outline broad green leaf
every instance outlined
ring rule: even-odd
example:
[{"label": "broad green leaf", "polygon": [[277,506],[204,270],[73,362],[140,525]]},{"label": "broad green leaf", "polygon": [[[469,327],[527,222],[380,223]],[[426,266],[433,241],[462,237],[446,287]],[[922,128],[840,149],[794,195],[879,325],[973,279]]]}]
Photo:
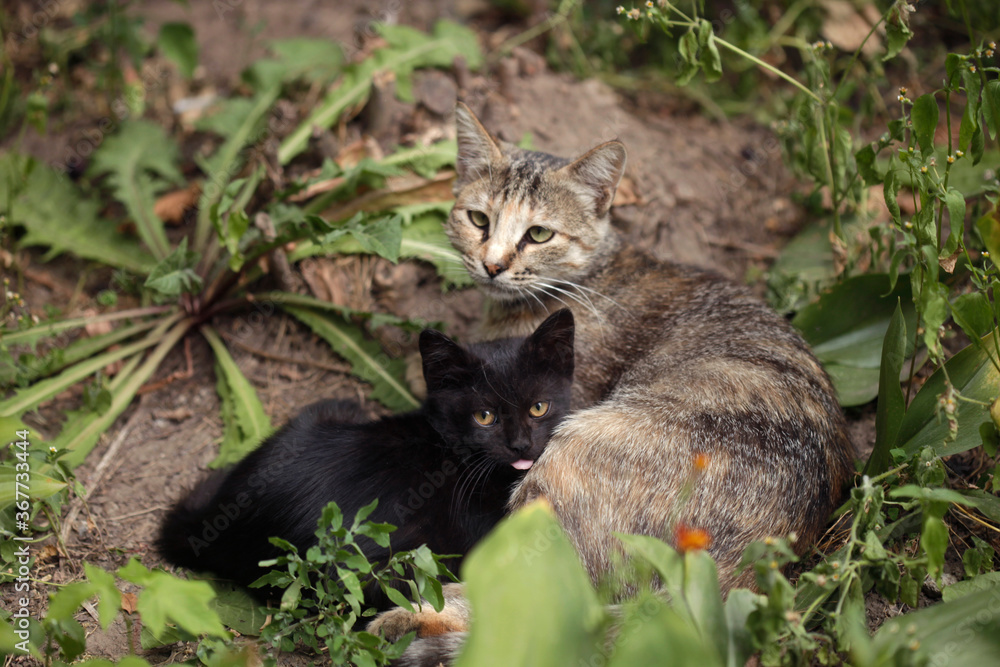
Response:
[{"label": "broad green leaf", "polygon": [[728,646],[720,642],[719,638],[729,636],[722,597],[719,586],[715,562],[705,551],[696,550],[684,553],[684,604],[688,607],[695,626],[701,637],[703,646],[711,648],[717,655],[719,664],[725,662],[729,653]]},{"label": "broad green leaf", "polygon": [[242,458],[272,432],[273,428],[253,387],[240,370],[216,332],[211,327],[205,326],[201,330],[203,335],[209,343],[216,358],[216,372],[221,382],[225,382],[227,392],[224,396],[220,390],[220,396],[232,406],[232,417],[239,432],[240,441],[224,441],[218,456],[212,463],[212,468],[236,462]]},{"label": "broad green leaf", "polygon": [[343,52],[339,44],[329,39],[294,38],[283,40],[275,40],[268,43],[269,50],[275,54],[275,58],[258,60],[250,67],[247,74],[255,83],[258,90],[293,81],[300,78],[314,84],[325,85],[333,81],[341,72],[344,62]]},{"label": "broad green leaf", "polygon": [[159,51],[177,66],[183,76],[188,79],[192,77],[198,62],[198,47],[194,31],[190,25],[186,23],[171,22],[163,24],[160,29],[157,40]]},{"label": "broad green leaf", "polygon": [[973,342],[979,342],[981,338],[993,329],[995,325],[993,311],[988,299],[984,293],[977,291],[959,296],[951,305],[952,314],[955,321]]},{"label": "broad green leaf", "polygon": [[402,360],[389,358],[376,343],[366,339],[357,327],[345,321],[337,321],[308,309],[287,304],[278,304],[290,314],[306,324],[318,335],[327,341],[336,352],[352,364],[352,374],[373,385],[371,398],[396,411],[416,409],[420,405],[408,391],[403,383],[404,364]]},{"label": "broad green leaf", "polygon": [[112,574],[94,565],[84,562],[84,567],[88,580],[94,586],[94,591],[99,597],[97,608],[102,629],[107,630],[116,617],[121,606],[121,594],[116,585]]},{"label": "broad green leaf", "polygon": [[364,252],[374,254],[387,259],[394,263],[398,262],[402,237],[402,218],[398,216],[387,216],[372,220],[366,220],[364,215],[360,213],[346,223],[335,227],[318,240],[324,248],[329,248],[340,239],[346,236],[353,238]]},{"label": "broad green leaf", "polygon": [[895,168],[895,158],[891,158],[883,182],[883,193],[884,201],[892,217],[893,222],[899,226],[901,223],[901,213],[897,198],[900,187],[900,183]]},{"label": "broad green leaf", "polygon": [[64,481],[47,476],[34,470],[29,470],[26,488],[23,479],[18,479],[18,474],[22,474],[14,468],[15,460],[0,464],[0,508],[7,507],[26,494],[30,500],[40,500],[51,496],[63,490],[68,485]]},{"label": "broad green leaf", "polygon": [[706,19],[702,19],[699,23],[700,63],[705,74],[706,81],[710,83],[717,81],[721,78],[722,74],[721,58],[715,42],[712,24]]},{"label": "broad green leaf", "polygon": [[995,597],[1000,591],[1000,571],[993,571],[979,575],[971,579],[953,584],[942,589],[942,596],[945,603],[950,602],[980,591],[991,591]]},{"label": "broad green leaf", "polygon": [[902,423],[897,441],[909,456],[930,445],[939,456],[946,456],[971,449],[982,444],[978,425],[990,419],[988,406],[1000,392],[1000,373],[990,360],[988,349],[993,347],[989,337],[996,334],[992,333],[983,339],[983,347],[969,345],[946,362],[945,367],[955,389],[965,397],[987,403],[983,405],[959,400],[955,414],[959,427],[956,439],[950,441],[947,421],[938,418],[936,408],[939,396],[945,392],[945,374],[942,369],[937,370],[924,384],[908,408]]},{"label": "broad green leaf", "polygon": [[320,102],[310,116],[283,141],[278,151],[279,162],[284,165],[304,150],[316,128],[327,129],[333,126],[345,110],[359,104],[367,98],[374,74],[379,71],[392,71],[396,76],[397,94],[404,100],[410,97],[410,75],[414,69],[424,67],[449,67],[456,56],[463,56],[471,69],[477,69],[483,61],[475,33],[470,29],[441,19],[436,23],[430,36],[407,26],[395,25],[380,25],[379,31],[388,44],[361,62],[347,67],[339,85]]},{"label": "broad green leaf", "polygon": [[899,54],[913,34],[907,23],[907,19],[891,15],[885,24],[886,38],[886,53],[883,57],[883,61],[890,60]]},{"label": "broad green leaf", "polygon": [[985,491],[977,489],[971,489],[969,490],[962,490],[960,493],[974,500],[975,506],[981,513],[994,522],[1000,522],[1000,497]]},{"label": "broad green leaf", "polygon": [[966,207],[965,198],[958,189],[952,187],[943,195],[949,215],[949,235],[940,257],[948,257],[960,247],[965,228],[964,224]]},{"label": "broad green leaf", "polygon": [[214,581],[210,583],[217,594],[209,604],[209,608],[218,614],[220,621],[227,627],[237,631],[244,636],[258,636],[262,627],[267,623],[267,610],[262,606],[242,588],[228,582]]},{"label": "broad green leaf", "polygon": [[937,102],[932,93],[928,93],[917,98],[914,102],[911,112],[911,118],[914,134],[921,151],[926,155],[932,153],[934,133],[937,127],[939,112]]},{"label": "broad green leaf", "polygon": [[12,152],[0,155],[0,206],[4,207],[8,224],[25,228],[26,234],[18,240],[21,246],[41,246],[49,248],[43,260],[47,260],[64,252],[70,252],[79,257],[145,275],[155,263],[155,259],[135,241],[117,232],[115,222],[98,217],[99,201],[82,198],[74,184],[63,175],[29,157],[20,156]]},{"label": "broad green leaf", "polygon": [[869,142],[868,144],[858,151],[855,155],[855,159],[859,174],[863,178],[865,185],[872,186],[883,183],[884,179],[884,175],[880,173],[876,163],[876,155],[874,144]]},{"label": "broad green leaf", "polygon": [[[896,306],[900,301],[907,330],[915,330],[916,316],[912,303],[908,281],[899,282],[890,292],[888,274],[869,274],[848,279],[825,292],[817,302],[801,310],[792,321],[812,348],[817,357],[827,367],[843,405],[856,405],[869,401],[878,394],[878,371],[881,362],[883,341]],[[909,357],[913,343],[908,340],[905,354]]]},{"label": "broad green leaf", "polygon": [[[462,265],[460,257],[452,248],[443,229],[440,216],[434,214],[420,215],[411,224],[403,226],[399,254],[400,258],[414,258],[429,262],[435,266],[447,285],[464,286],[474,284]],[[364,248],[353,237],[345,236],[328,245],[318,245],[308,241],[299,244],[289,256],[290,261],[297,261],[307,256],[322,255],[337,253],[354,254],[365,252]]]},{"label": "broad green leaf", "polygon": [[759,596],[746,589],[736,589],[729,592],[725,605],[725,611],[728,640],[728,654],[726,663],[727,667],[744,667],[754,651],[753,638],[748,622],[750,616],[758,607]]},{"label": "broad green leaf", "polygon": [[[1000,654],[1000,614],[996,613],[996,589],[991,589],[970,594],[956,601],[946,602],[895,617],[887,621],[875,635],[875,646],[881,656],[890,656],[898,647],[905,650],[914,640],[918,641],[919,653],[931,665],[947,664],[951,667],[979,667],[996,662],[996,656]],[[899,664],[886,659],[882,664]]]},{"label": "broad green leaf", "polygon": [[476,622],[472,627],[464,650],[456,662],[456,667],[479,667],[519,665],[583,665],[594,653],[600,628],[604,621],[604,611],[575,550],[546,503],[534,502],[505,519],[470,554],[464,563],[462,576]]},{"label": "broad green leaf", "polygon": [[993,262],[1000,262],[1000,209],[994,204],[992,210],[980,217],[976,223],[976,228],[987,250],[993,259]]},{"label": "broad green leaf", "polygon": [[984,117],[991,139],[995,139],[1000,132],[1000,80],[994,79],[987,82],[983,90],[982,96],[983,104],[982,108]]},{"label": "broad green leaf", "polygon": [[154,291],[162,297],[174,299],[183,294],[200,292],[202,288],[202,280],[195,270],[199,257],[197,253],[187,250],[187,237],[184,237],[179,245],[167,256],[154,267],[144,284],[145,287]]},{"label": "broad green leaf", "polygon": [[[786,244],[777,259],[768,272],[769,300],[773,306],[782,310],[796,311],[805,306],[809,296],[832,282],[836,272],[833,260],[829,225],[808,225]],[[796,291],[788,286],[792,281],[802,289]]]},{"label": "broad green leaf", "polygon": [[124,204],[136,226],[140,238],[158,259],[164,259],[170,252],[170,246],[166,236],[163,223],[153,210],[156,194],[169,183],[176,185],[183,184],[183,179],[176,165],[179,155],[178,147],[161,126],[148,121],[128,120],[123,123],[118,133],[106,139],[95,153],[90,172],[95,175],[108,174],[108,181],[114,191],[115,198]]},{"label": "broad green leaf", "polygon": [[133,557],[127,564],[118,570],[119,577],[143,587],[139,594],[137,607],[143,622],[156,637],[162,636],[167,627],[167,622],[172,622],[185,631],[197,636],[203,634],[223,638],[229,637],[218,616],[209,606],[216,594],[208,582],[183,580],[164,571],[147,569]]},{"label": "broad green leaf", "polygon": [[940,580],[940,576],[944,563],[945,552],[948,546],[948,530],[941,518],[929,514],[925,514],[921,535],[920,544],[927,556],[928,562],[928,574],[936,580]]},{"label": "broad green leaf", "polygon": [[878,404],[876,418],[876,438],[873,450],[864,470],[864,474],[874,477],[887,470],[891,461],[890,450],[895,447],[897,435],[906,409],[904,397],[899,380],[905,358],[907,339],[907,330],[901,306],[898,302],[884,337],[879,375]]},{"label": "broad green leaf", "polygon": [[[642,665],[696,665],[700,667],[721,667],[726,664],[718,655],[717,650],[726,648],[721,644],[722,637],[714,637],[706,641],[692,624],[673,608],[649,593],[643,593],[636,602],[624,605],[624,628],[616,640],[610,659],[606,664],[610,667],[632,667]],[[577,662],[554,662],[544,664],[578,664]],[[579,664],[591,664],[580,660]]]}]

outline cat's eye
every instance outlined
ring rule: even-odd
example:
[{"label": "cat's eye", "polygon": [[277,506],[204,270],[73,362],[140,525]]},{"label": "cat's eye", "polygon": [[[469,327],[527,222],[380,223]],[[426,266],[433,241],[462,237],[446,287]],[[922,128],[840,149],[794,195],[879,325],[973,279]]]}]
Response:
[{"label": "cat's eye", "polygon": [[484,212],[475,210],[468,210],[468,216],[471,223],[478,228],[487,228],[489,224],[489,217]]},{"label": "cat's eye", "polygon": [[550,404],[546,401],[539,401],[532,405],[529,409],[529,413],[532,417],[537,418],[544,416],[548,412]]},{"label": "cat's eye", "polygon": [[531,240],[536,243],[542,243],[553,237],[554,233],[553,231],[547,228],[539,226],[532,226],[528,231],[528,235]]},{"label": "cat's eye", "polygon": [[496,416],[494,412],[487,409],[479,410],[473,413],[473,417],[478,424],[482,426],[490,426],[496,422]]}]

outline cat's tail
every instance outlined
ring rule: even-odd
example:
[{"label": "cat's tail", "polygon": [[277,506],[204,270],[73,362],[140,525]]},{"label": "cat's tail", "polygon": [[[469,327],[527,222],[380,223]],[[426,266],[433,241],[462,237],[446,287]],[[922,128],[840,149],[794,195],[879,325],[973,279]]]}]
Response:
[{"label": "cat's tail", "polygon": [[218,529],[212,525],[210,507],[217,492],[226,478],[227,471],[219,470],[214,472],[200,483],[190,494],[172,507],[165,517],[155,544],[158,551],[169,563],[195,571],[214,571],[212,542],[218,537]]}]

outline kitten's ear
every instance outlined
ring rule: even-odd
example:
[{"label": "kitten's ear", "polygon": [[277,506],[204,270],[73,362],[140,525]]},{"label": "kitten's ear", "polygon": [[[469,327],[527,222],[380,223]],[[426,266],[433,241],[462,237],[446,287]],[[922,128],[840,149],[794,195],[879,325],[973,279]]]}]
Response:
[{"label": "kitten's ear", "polygon": [[564,308],[550,315],[522,344],[522,349],[534,358],[535,363],[549,366],[568,377],[572,376],[574,369],[574,343],[575,327],[573,313],[568,309]]},{"label": "kitten's ear", "polygon": [[476,180],[489,171],[491,163],[501,159],[502,155],[499,144],[482,125],[468,106],[459,101],[456,106],[456,123],[458,150],[456,165],[457,178],[454,187],[455,195],[467,184]]},{"label": "kitten's ear", "polygon": [[463,377],[472,362],[466,351],[444,334],[434,330],[427,329],[421,332],[419,340],[419,347],[422,358],[423,372],[428,392],[439,390],[463,381]]},{"label": "kitten's ear", "polygon": [[559,170],[565,173],[579,186],[578,191],[593,202],[594,214],[601,217],[609,210],[619,183],[624,173],[627,157],[625,146],[620,141],[614,140],[597,146],[573,162]]}]

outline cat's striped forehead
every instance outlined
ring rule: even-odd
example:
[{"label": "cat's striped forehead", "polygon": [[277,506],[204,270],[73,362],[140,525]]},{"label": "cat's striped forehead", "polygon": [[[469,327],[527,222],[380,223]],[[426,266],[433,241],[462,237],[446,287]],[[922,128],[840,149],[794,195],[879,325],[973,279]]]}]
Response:
[{"label": "cat's striped forehead", "polygon": [[506,160],[491,171],[490,188],[495,196],[508,200],[527,200],[534,205],[543,191],[543,178],[546,173],[556,170],[570,163],[567,159],[541,152],[518,150],[505,155]]}]

